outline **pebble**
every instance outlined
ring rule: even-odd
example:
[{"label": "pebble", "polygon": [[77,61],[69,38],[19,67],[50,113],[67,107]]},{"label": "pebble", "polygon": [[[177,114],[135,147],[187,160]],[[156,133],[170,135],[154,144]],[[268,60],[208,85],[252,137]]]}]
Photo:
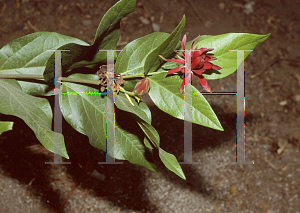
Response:
[{"label": "pebble", "polygon": [[106,176],[100,173],[96,170],[92,170],[94,171],[91,173],[91,176],[101,181],[104,181],[106,177],[104,177]]},{"label": "pebble", "polygon": [[205,27],[210,28],[212,26],[212,22],[208,21],[205,22]]},{"label": "pebble", "polygon": [[150,23],[149,19],[146,18],[142,16],[139,17],[139,18],[142,23],[146,25],[150,24]]},{"label": "pebble", "polygon": [[253,13],[254,12],[253,7],[254,4],[255,6],[255,1],[251,1],[247,3],[244,5],[244,9],[245,8],[243,12],[247,14]]},{"label": "pebble", "polygon": [[283,106],[287,104],[287,101],[286,100],[284,101],[279,102],[279,105]]},{"label": "pebble", "polygon": [[152,25],[153,31],[158,32],[160,31],[160,26],[158,24],[154,23],[152,23]]},{"label": "pebble", "polygon": [[88,26],[92,24],[92,20],[88,19],[84,19],[86,20],[82,20],[82,24],[85,26]]},{"label": "pebble", "polygon": [[296,102],[300,102],[300,95],[294,95],[293,98]]},{"label": "pebble", "polygon": [[218,4],[220,10],[223,10],[225,7],[225,5],[222,1],[220,4],[219,2],[219,6]]}]

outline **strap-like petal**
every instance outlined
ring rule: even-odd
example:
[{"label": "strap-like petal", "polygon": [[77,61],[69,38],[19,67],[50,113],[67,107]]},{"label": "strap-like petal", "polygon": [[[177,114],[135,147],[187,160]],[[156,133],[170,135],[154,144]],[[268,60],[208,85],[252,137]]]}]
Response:
[{"label": "strap-like petal", "polygon": [[163,60],[177,63],[181,63],[184,64],[185,62],[185,60],[181,59],[165,59],[163,56],[159,55],[159,58],[160,56]]},{"label": "strap-like petal", "polygon": [[183,66],[185,65],[180,65],[182,66],[179,66],[169,71],[168,71],[166,75],[174,73],[181,71],[181,68],[185,67]]},{"label": "strap-like petal", "polygon": [[197,75],[202,75],[202,74],[205,70],[203,67],[202,69],[196,70],[191,70]]},{"label": "strap-like petal", "polygon": [[183,50],[185,50],[186,40],[186,36],[185,34],[182,40],[182,46]]},{"label": "strap-like petal", "polygon": [[206,80],[203,76],[198,76],[199,81],[201,85],[206,91],[211,93],[211,89]]},{"label": "strap-like petal", "polygon": [[182,82],[180,89],[180,93],[182,94],[184,90],[185,80],[185,78]]},{"label": "strap-like petal", "polygon": [[192,72],[190,73],[191,75],[184,76],[186,77],[184,78],[180,88],[180,93],[182,94],[184,91],[185,81],[187,80],[189,83],[191,81],[193,77],[193,73]]},{"label": "strap-like petal", "polygon": [[191,47],[191,49],[193,49],[193,45],[196,40],[201,36],[199,34],[199,36],[195,38],[192,42]]},{"label": "strap-like petal", "polygon": [[209,61],[216,60],[218,58],[208,55],[207,56],[206,54],[205,61]]},{"label": "strap-like petal", "polygon": [[218,66],[213,64],[212,69],[217,70],[221,70],[222,68]]},{"label": "strap-like petal", "polygon": [[175,52],[184,58],[185,56],[185,54],[183,54],[176,50],[173,51]]}]

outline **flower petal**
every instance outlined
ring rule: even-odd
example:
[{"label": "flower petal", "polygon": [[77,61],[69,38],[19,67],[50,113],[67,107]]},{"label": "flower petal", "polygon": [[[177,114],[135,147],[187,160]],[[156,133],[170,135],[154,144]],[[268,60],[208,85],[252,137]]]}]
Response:
[{"label": "flower petal", "polygon": [[207,56],[206,54],[205,61],[209,61],[216,60],[218,58],[208,55]]},{"label": "flower petal", "polygon": [[180,93],[182,94],[184,90],[185,80],[186,79],[183,79],[180,89]]},{"label": "flower petal", "polygon": [[213,66],[210,62],[205,62],[204,64],[204,68],[207,69],[212,69],[212,65]]},{"label": "flower petal", "polygon": [[193,57],[192,60],[192,70],[193,68],[193,67],[197,66],[201,61],[201,58],[199,57]]},{"label": "flower petal", "polygon": [[210,51],[214,50],[214,48],[201,48],[203,52],[201,53],[205,54]]},{"label": "flower petal", "polygon": [[211,89],[208,84],[206,80],[203,76],[198,76],[199,81],[201,85],[206,91],[211,93]]},{"label": "flower petal", "polygon": [[193,58],[195,58],[199,57],[202,53],[200,50],[195,50],[193,53]]},{"label": "flower petal", "polygon": [[163,60],[177,63],[181,63],[184,64],[185,62],[185,60],[181,59],[165,59],[163,56],[159,55],[159,58],[160,56]]},{"label": "flower petal", "polygon": [[184,51],[185,49],[186,39],[186,35],[185,34],[182,40],[182,47]]},{"label": "flower petal", "polygon": [[193,49],[193,45],[196,40],[201,36],[199,34],[199,36],[195,38],[192,42],[191,47],[191,49]]},{"label": "flower petal", "polygon": [[183,80],[180,88],[180,92],[182,95],[183,91],[184,93],[185,81],[187,81],[191,83],[190,81],[192,81],[193,75],[192,71],[190,76],[189,74],[187,77],[185,73],[185,77],[186,76]]},{"label": "flower petal", "polygon": [[203,67],[202,69],[196,70],[191,70],[197,75],[202,75],[205,70]]},{"label": "flower petal", "polygon": [[222,68],[218,66],[213,64],[211,65],[213,65],[212,68],[212,69],[217,70],[221,70]]},{"label": "flower petal", "polygon": [[199,64],[193,67],[192,69],[195,70],[203,69],[203,67],[204,63],[199,63]]},{"label": "flower petal", "polygon": [[184,58],[185,56],[185,54],[183,54],[176,50],[173,51],[175,52]]},{"label": "flower petal", "polygon": [[168,71],[166,75],[174,73],[181,71],[181,68],[185,67],[183,66],[185,65],[180,65],[182,66],[179,66],[169,71]]}]

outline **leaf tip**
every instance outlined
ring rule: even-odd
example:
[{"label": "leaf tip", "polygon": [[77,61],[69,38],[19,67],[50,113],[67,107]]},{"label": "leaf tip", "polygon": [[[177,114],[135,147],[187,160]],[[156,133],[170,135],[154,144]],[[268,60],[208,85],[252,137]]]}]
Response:
[{"label": "leaf tip", "polygon": [[218,130],[223,131],[224,131],[224,129],[221,124],[217,127],[219,127]]},{"label": "leaf tip", "polygon": [[63,156],[64,157],[67,159],[70,159],[67,153],[64,153]]}]

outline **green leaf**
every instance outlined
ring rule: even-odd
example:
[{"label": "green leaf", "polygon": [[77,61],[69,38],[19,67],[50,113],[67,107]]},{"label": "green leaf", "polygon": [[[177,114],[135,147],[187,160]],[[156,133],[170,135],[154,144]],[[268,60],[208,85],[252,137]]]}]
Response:
[{"label": "green leaf", "polygon": [[114,5],[109,9],[103,17],[98,27],[95,37],[93,46],[97,46],[98,50],[105,49],[115,49],[118,40],[120,35],[120,22],[123,17],[130,13],[134,11],[136,3],[136,0],[120,0]]},{"label": "green leaf", "polygon": [[160,139],[159,135],[154,127],[150,124],[146,122],[139,117],[135,115],[133,116],[138,124],[144,132],[145,134],[155,147],[159,148],[160,144]]},{"label": "green leaf", "polygon": [[4,121],[0,121],[0,135],[4,132],[11,130],[12,130],[13,124],[13,122]]},{"label": "green leaf", "polygon": [[98,50],[116,50],[116,46],[120,36],[120,22],[123,17],[130,13],[134,11],[136,3],[136,0],[120,0],[107,11],[100,22],[97,30],[95,35],[94,42],[86,53],[90,56],[94,55],[93,58],[78,58],[74,61],[78,61],[69,67],[69,70],[76,68],[88,66],[93,65],[91,66],[96,66],[106,61],[107,57],[106,52],[98,52]]},{"label": "green leaf", "polygon": [[[156,75],[150,76],[148,77],[151,83],[151,87],[149,93],[152,100],[158,108],[176,118],[184,120],[184,94],[180,94],[180,86],[183,80],[177,75],[170,76],[166,77],[164,73]],[[204,126],[223,131],[223,129],[217,117],[209,104],[204,97],[196,88],[192,86],[193,95],[192,98],[192,122]]]},{"label": "green leaf", "polygon": [[[106,122],[114,122],[106,118],[107,113],[106,108],[107,97],[99,94],[99,89],[94,88],[78,84],[66,82],[63,82],[63,86],[62,89],[63,93],[61,106],[63,115],[66,121],[77,131],[88,136],[90,144],[95,147],[104,151],[106,151]],[[140,138],[136,135],[120,127],[120,126],[116,119],[115,128],[115,145],[114,150],[107,150],[108,154],[116,159],[127,160],[132,163],[144,166],[146,168],[152,171],[156,171],[154,164],[149,161],[145,156],[146,150],[147,149]],[[97,80],[99,76],[95,75],[79,74],[75,74],[68,77],[75,78]],[[121,97],[120,100],[124,100]]]},{"label": "green leaf", "polygon": [[174,52],[174,51],[178,45],[180,37],[181,37],[181,33],[185,25],[185,17],[184,15],[180,23],[164,42],[161,44],[147,56],[144,67],[145,74],[147,75],[148,72],[154,71],[159,67],[161,66],[162,60],[159,56],[160,55],[161,55],[166,58],[168,58],[175,53]]},{"label": "green leaf", "polygon": [[[62,50],[66,49],[71,51],[67,51],[62,54],[62,72],[63,74],[75,68],[85,67],[92,65],[97,66],[107,60],[107,52],[98,50],[116,50],[116,45],[120,35],[120,20],[126,15],[134,10],[136,2],[136,0],[121,0],[111,7],[103,17],[99,25],[95,36],[94,43],[90,46],[85,46],[74,43],[67,44],[58,49]],[[54,62],[54,53],[47,63],[46,69],[44,73],[44,78],[46,82],[53,78],[54,74],[53,66]]]},{"label": "green leaf", "polygon": [[144,65],[148,55],[154,50],[167,38],[168,38],[169,34],[160,32],[155,32],[135,40],[126,45],[123,50],[118,57],[115,65],[115,69],[117,73],[121,73],[123,76],[139,74],[144,72]]},{"label": "green leaf", "polygon": [[140,78],[136,78],[134,79],[126,80],[124,83],[123,88],[128,91],[133,91],[135,87],[135,85],[142,79]]},{"label": "green leaf", "polygon": [[[157,171],[153,162],[149,161],[146,157],[146,149],[150,149],[147,146],[147,148],[138,136],[129,132],[125,130],[119,126],[117,121],[116,120],[115,131],[115,145],[114,149],[115,154],[115,158],[121,160],[128,160],[130,163],[140,165],[152,171]],[[151,150],[148,151],[152,154]]]},{"label": "green leaf", "polygon": [[33,131],[38,139],[44,147],[50,151],[69,159],[65,146],[63,141],[62,147],[57,147],[54,138],[64,136],[51,130],[52,120],[52,111],[49,103],[46,99],[34,97],[23,92],[22,91],[20,86],[16,80],[10,79],[6,79],[4,80],[0,80],[1,84],[0,85],[0,113],[8,115],[16,116],[22,119]]},{"label": "green leaf", "polygon": [[144,139],[144,143],[147,148],[152,151],[154,147],[153,146],[149,139],[146,137]]},{"label": "green leaf", "polygon": [[[62,51],[61,54],[62,76],[66,76],[65,74],[70,67],[76,68],[82,66],[82,64],[80,64],[80,66],[75,65],[75,63],[80,61],[85,60],[89,61],[89,63],[83,65],[88,65],[93,62],[94,57],[98,52],[98,50],[88,45],[82,45],[74,43],[68,43],[57,49],[60,50],[68,50],[66,51]],[[54,79],[54,74],[55,70],[53,69],[55,62],[55,52],[52,52],[52,54],[48,61],[47,60],[46,68],[43,74],[44,76],[45,81],[47,82]]]},{"label": "green leaf", "polygon": [[[47,62],[49,58],[53,53],[53,51],[46,51],[56,49],[67,43],[73,42],[74,43],[85,45],[86,43],[78,39],[56,33],[48,32],[37,32],[17,39],[4,46],[0,51],[0,74],[22,74],[43,75]],[[18,80],[18,82],[24,92],[31,95],[37,95],[46,96],[53,95],[54,86],[52,82],[52,84],[47,84],[41,80],[36,80],[28,81]],[[51,69],[53,70],[53,63]]]},{"label": "green leaf", "polygon": [[159,156],[167,168],[183,179],[186,180],[186,178],[175,156],[174,155],[167,152],[160,148],[159,149]]},{"label": "green leaf", "polygon": [[132,106],[123,93],[119,93],[119,94],[115,96],[115,105],[120,109],[127,112],[131,113],[134,118],[145,134],[151,141],[156,147],[159,147],[159,143],[160,141],[159,136],[157,132],[153,126],[151,126],[151,112],[147,105],[143,102],[140,102],[139,104],[135,102],[134,98],[130,97],[131,101],[136,103],[134,105],[135,106]]},{"label": "green leaf", "polygon": [[[62,85],[62,104],[61,102],[62,113],[66,121],[77,131],[88,136],[90,140],[91,145],[97,148],[102,150],[106,150],[106,102],[104,98],[99,94],[99,90],[84,85],[66,82],[63,82]],[[84,79],[97,80],[98,77],[96,75],[92,75],[75,74],[68,77],[71,78],[79,78]]]},{"label": "green leaf", "polygon": [[[207,71],[202,75],[207,79],[218,79],[223,78],[235,72],[239,64],[237,65],[237,51],[228,51],[231,50],[252,50],[259,44],[267,39],[271,34],[264,35],[260,35],[244,33],[230,33],[226,34],[208,37],[208,38],[201,40],[198,39],[194,44],[194,49],[196,45],[198,45],[198,49],[202,47],[207,48],[214,48],[214,50],[207,53],[212,53],[214,57],[217,57],[217,60],[212,61],[212,63],[221,67],[222,69],[218,71]],[[245,58],[252,52],[250,51],[245,51]]]},{"label": "green leaf", "polygon": [[134,114],[139,117],[143,120],[150,124],[151,124],[151,114],[150,110],[147,105],[143,102],[137,103],[134,98],[130,97],[131,101],[134,103],[135,103],[133,107],[129,101],[128,101],[126,97],[123,93],[119,93],[118,95],[115,95],[115,103],[116,107],[124,111]]},{"label": "green leaf", "polygon": [[160,138],[155,128],[148,123],[141,119],[138,116],[134,115],[133,116],[138,124],[144,132],[147,137],[148,138],[144,138],[144,142],[145,146],[152,150],[154,145],[159,151],[159,156],[162,161],[167,168],[176,174],[180,177],[184,179],[186,179],[184,174],[181,168],[174,155],[168,153],[162,149],[160,147]]}]

